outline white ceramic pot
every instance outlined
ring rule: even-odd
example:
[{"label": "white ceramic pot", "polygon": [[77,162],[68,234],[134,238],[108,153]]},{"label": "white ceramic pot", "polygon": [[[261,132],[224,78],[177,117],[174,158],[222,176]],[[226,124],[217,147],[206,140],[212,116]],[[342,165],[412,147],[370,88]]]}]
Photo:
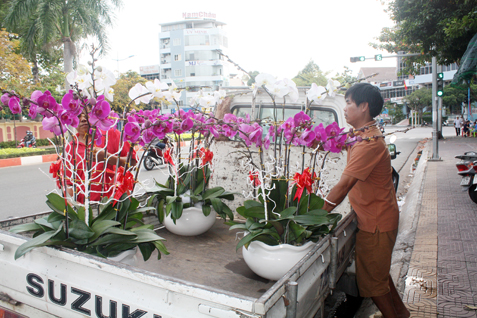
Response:
[{"label": "white ceramic pot", "polygon": [[311,241],[301,246],[295,246],[287,244],[283,244],[275,246],[271,246],[259,241],[252,241],[248,248],[243,247],[242,252],[245,262],[254,273],[264,278],[271,280],[278,280],[282,277],[308,253],[316,244]]},{"label": "white ceramic pot", "polygon": [[137,264],[137,256],[136,258],[137,247],[132,248],[134,249],[127,250],[123,252],[122,252],[116,256],[112,257],[108,257],[108,259],[132,266],[136,266]]},{"label": "white ceramic pot", "polygon": [[204,216],[203,212],[201,207],[191,207],[184,209],[180,218],[176,220],[176,225],[170,216],[171,214],[164,218],[163,224],[165,225],[166,229],[175,234],[183,236],[194,236],[202,234],[208,231],[214,224],[216,220],[216,212],[212,209],[210,214],[208,216]]}]

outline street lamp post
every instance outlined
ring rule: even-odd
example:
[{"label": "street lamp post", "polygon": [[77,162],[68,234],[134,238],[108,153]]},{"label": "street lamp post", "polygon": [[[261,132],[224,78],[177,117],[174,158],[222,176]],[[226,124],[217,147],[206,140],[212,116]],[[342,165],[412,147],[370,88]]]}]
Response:
[{"label": "street lamp post", "polygon": [[[133,57],[136,55],[131,55],[127,57],[122,59],[116,58],[118,59],[112,59],[118,62],[117,63],[118,78],[120,73],[119,66],[119,62]],[[118,58],[118,55],[117,56]]]}]

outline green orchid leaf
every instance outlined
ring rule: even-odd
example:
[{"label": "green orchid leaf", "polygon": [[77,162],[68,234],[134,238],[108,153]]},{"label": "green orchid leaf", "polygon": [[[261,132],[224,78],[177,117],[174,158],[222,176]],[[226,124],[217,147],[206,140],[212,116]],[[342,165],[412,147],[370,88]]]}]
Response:
[{"label": "green orchid leaf", "polygon": [[71,220],[69,223],[69,236],[74,238],[76,239],[83,240],[91,238],[95,234],[93,230],[81,220]]},{"label": "green orchid leaf", "polygon": [[227,200],[231,201],[234,200],[235,196],[233,196],[237,193],[233,193],[231,192],[225,191],[224,193],[216,197],[218,198]]},{"label": "green orchid leaf", "polygon": [[137,210],[140,204],[140,203],[135,197],[131,197],[129,198],[130,204],[128,208],[129,211],[133,211]]},{"label": "green orchid leaf", "polygon": [[172,202],[171,205],[171,217],[173,220],[175,225],[175,221],[178,219],[182,216],[183,208],[183,203],[181,202]]},{"label": "green orchid leaf", "polygon": [[216,198],[221,195],[225,192],[225,189],[221,187],[215,187],[213,188],[207,189],[203,195],[203,198],[204,200],[209,199]]},{"label": "green orchid leaf", "polygon": [[51,231],[46,232],[34,238],[29,240],[18,247],[16,251],[14,256],[15,260],[34,248],[42,246],[49,240],[59,233],[61,231],[62,227],[60,226],[57,230]]},{"label": "green orchid leaf", "polygon": [[155,249],[155,247],[152,243],[148,242],[146,243],[141,243],[138,245],[141,253],[143,257],[144,261],[147,261],[150,257],[152,253]]},{"label": "green orchid leaf", "polygon": [[283,179],[276,179],[272,180],[272,189],[269,194],[270,201],[272,201],[274,201],[269,203],[269,208],[272,209],[274,205],[273,203],[274,202],[276,205],[275,210],[276,212],[280,212],[285,208],[287,199],[285,195],[283,195],[287,193],[287,181]]},{"label": "green orchid leaf", "polygon": [[28,223],[26,224],[22,224],[12,227],[9,231],[13,233],[20,233],[30,231],[35,231],[42,230],[42,227],[39,225],[35,223]]},{"label": "green orchid leaf", "polygon": [[232,226],[230,221],[225,223],[227,225],[231,225],[230,227],[229,230],[233,230],[237,229],[242,230],[247,230],[247,229],[245,225],[246,224],[241,223],[237,223],[233,225]]},{"label": "green orchid leaf", "polygon": [[309,215],[322,216],[327,216],[331,215],[325,210],[321,209],[313,209],[308,212]]},{"label": "green orchid leaf", "polygon": [[156,193],[152,194],[147,200],[147,206],[149,207],[153,206],[154,200],[157,196],[158,198],[158,194]]},{"label": "green orchid leaf", "polygon": [[53,192],[46,195],[47,199],[47,204],[53,209],[57,212],[63,214],[65,209],[65,198],[62,197],[56,193]]},{"label": "green orchid leaf", "polygon": [[48,217],[45,217],[38,219],[33,222],[35,223],[41,227],[42,227],[45,232],[51,230],[55,230],[58,228],[53,225],[53,223],[48,222]]},{"label": "green orchid leaf", "polygon": [[313,193],[311,193],[310,196],[311,197],[310,201],[309,210],[313,210],[322,209],[324,204],[324,200],[320,197]]},{"label": "green orchid leaf", "polygon": [[[133,233],[135,235],[128,234],[126,235],[113,233],[109,233],[103,236],[102,236],[91,245],[96,246],[111,244],[114,243],[124,243],[131,244],[135,242],[136,235]],[[110,231],[115,231],[113,232],[117,231],[111,229],[116,229],[121,231],[125,231],[120,229],[116,228],[111,228],[107,230]]]},{"label": "green orchid leaf", "polygon": [[204,215],[205,216],[209,216],[211,212],[211,206],[209,205],[202,205],[202,211]]},{"label": "green orchid leaf", "polygon": [[63,215],[58,213],[50,213],[48,217],[47,216],[47,220],[49,223],[60,222],[64,221],[67,218]]},{"label": "green orchid leaf", "polygon": [[259,202],[252,200],[247,200],[244,202],[244,206],[247,210],[248,209],[252,207],[256,207],[259,206],[263,207],[263,204]]},{"label": "green orchid leaf", "polygon": [[221,212],[222,214],[223,205],[222,201],[220,199],[216,198],[211,198],[210,200],[215,211],[220,214]]},{"label": "green orchid leaf", "polygon": [[118,226],[122,223],[112,220],[101,220],[93,223],[92,227],[91,225],[91,229],[94,233],[94,235],[90,238],[90,242],[95,240],[101,235],[108,232],[104,232],[112,227]]},{"label": "green orchid leaf", "polygon": [[170,254],[167,249],[163,241],[157,240],[152,242],[151,243],[155,246],[158,251],[158,259],[162,258],[161,257],[161,254],[168,255]]},{"label": "green orchid leaf", "polygon": [[281,212],[280,215],[282,219],[286,219],[293,216],[296,210],[296,207],[289,207]]},{"label": "green orchid leaf", "polygon": [[96,222],[104,220],[112,220],[116,218],[116,211],[111,202],[105,207],[103,209],[98,216],[94,219],[93,224]]},{"label": "green orchid leaf", "polygon": [[135,240],[136,243],[138,243],[152,242],[156,241],[165,240],[165,239],[156,234],[153,230],[147,229],[140,229],[142,230],[137,230],[133,232],[138,235],[137,236]]},{"label": "green orchid leaf", "polygon": [[235,219],[234,218],[234,215],[232,210],[231,210],[229,206],[224,203],[223,202],[223,206],[222,211],[224,215],[222,216],[224,220],[225,219],[227,218],[224,216],[226,216],[231,220]]},{"label": "green orchid leaf", "polygon": [[179,199],[181,198],[178,196],[167,196],[166,199],[166,205],[170,205],[171,203],[175,202]]},{"label": "green orchid leaf", "polygon": [[136,213],[141,213],[139,214],[143,215],[143,212],[153,211],[156,209],[153,207],[141,207],[143,208],[138,208],[134,210],[130,209],[130,210],[129,214]]},{"label": "green orchid leaf", "polygon": [[159,200],[156,210],[156,213],[160,223],[162,224],[164,220],[164,204],[165,200],[164,199],[160,199],[162,200]]},{"label": "green orchid leaf", "polygon": [[305,225],[315,225],[330,224],[329,219],[325,216],[305,215],[300,215],[296,216],[292,217],[294,218],[289,218],[300,224]]},{"label": "green orchid leaf", "polygon": [[196,187],[193,193],[196,196],[202,193],[204,189],[204,183],[202,179],[202,183],[201,181]]},{"label": "green orchid leaf", "polygon": [[241,215],[246,218],[252,218],[265,219],[265,211],[264,206],[260,205],[261,206],[257,206],[251,207],[240,212],[239,212],[239,208],[237,208],[237,212]]}]

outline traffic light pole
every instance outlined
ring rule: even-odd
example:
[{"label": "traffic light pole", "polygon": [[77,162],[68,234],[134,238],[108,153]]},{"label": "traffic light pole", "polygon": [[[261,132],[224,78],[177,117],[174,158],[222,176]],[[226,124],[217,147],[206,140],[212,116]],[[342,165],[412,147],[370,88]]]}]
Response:
[{"label": "traffic light pole", "polygon": [[438,100],[437,93],[437,59],[434,55],[432,58],[432,108],[433,130],[432,134],[433,146],[433,151],[432,158],[428,159],[431,161],[441,161],[438,151],[438,107],[437,98]]}]

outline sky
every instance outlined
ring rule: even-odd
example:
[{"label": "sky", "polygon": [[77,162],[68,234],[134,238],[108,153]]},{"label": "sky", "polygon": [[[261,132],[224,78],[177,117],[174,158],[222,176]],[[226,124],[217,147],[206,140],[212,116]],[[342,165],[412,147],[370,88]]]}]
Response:
[{"label": "sky", "polygon": [[[217,21],[226,23],[225,29],[228,35],[229,46],[226,53],[236,63],[246,70],[272,74],[278,78],[293,78],[311,59],[324,71],[333,76],[343,71],[347,65],[356,76],[360,67],[396,66],[396,58],[385,58],[380,63],[370,59],[365,62],[350,63],[350,56],[360,56],[373,57],[381,52],[385,57],[391,54],[374,50],[368,43],[375,42],[383,27],[392,27],[393,23],[380,0],[334,0],[330,1],[318,0],[295,0],[291,1],[261,0],[224,1],[208,0],[196,1],[123,0],[124,6],[116,13],[115,26],[108,30],[110,49],[109,54],[99,59],[98,64],[114,71],[124,72],[131,70],[138,72],[140,66],[159,64],[159,43],[160,23],[181,21],[183,12],[200,12],[215,13]],[[81,55],[81,62],[88,58],[88,52],[84,49]]]}]

